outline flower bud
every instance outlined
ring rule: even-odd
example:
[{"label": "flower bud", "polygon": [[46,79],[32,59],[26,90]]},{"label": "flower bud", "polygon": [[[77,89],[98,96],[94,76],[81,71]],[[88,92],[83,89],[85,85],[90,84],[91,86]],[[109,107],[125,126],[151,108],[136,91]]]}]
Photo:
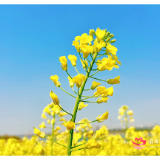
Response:
[{"label": "flower bud", "polygon": [[71,130],[75,128],[75,123],[71,121],[68,121],[66,124],[67,130]]},{"label": "flower bud", "polygon": [[112,43],[116,42],[116,39],[114,39],[109,42]]},{"label": "flower bud", "polygon": [[110,34],[109,37],[113,38],[115,36],[112,34]]},{"label": "flower bud", "polygon": [[108,37],[106,41],[107,42],[109,42],[111,38],[112,37]]},{"label": "flower bud", "polygon": [[105,37],[109,36],[110,32],[108,31],[105,36],[107,36]]}]

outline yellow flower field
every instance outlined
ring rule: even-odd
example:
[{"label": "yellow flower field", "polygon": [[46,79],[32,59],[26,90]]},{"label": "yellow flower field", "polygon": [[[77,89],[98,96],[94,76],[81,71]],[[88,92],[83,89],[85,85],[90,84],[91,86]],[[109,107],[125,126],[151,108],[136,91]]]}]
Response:
[{"label": "yellow flower field", "polygon": [[[77,128],[79,131],[74,133],[72,154],[70,155],[77,156],[91,155],[98,156],[126,156],[139,155],[143,156],[147,155],[151,156],[156,155],[160,155],[160,126],[154,126],[152,130],[149,132],[145,130],[143,131],[135,131],[135,128],[133,127],[128,128],[125,133],[125,136],[123,137],[119,134],[109,134],[109,131],[106,126],[103,126],[98,130],[94,133],[90,124],[86,125],[82,124]],[[55,141],[53,142],[49,140],[52,136],[47,136],[46,141],[40,141],[38,136],[34,135],[32,138],[28,139],[24,136],[22,140],[18,140],[14,138],[9,138],[8,140],[0,139],[0,155],[3,156],[9,155],[14,156],[28,156],[39,155],[48,156],[52,155],[57,156],[63,156],[67,155],[67,148],[66,148],[68,140],[69,134],[67,129],[65,132],[58,133],[58,128],[55,132]],[[144,148],[140,149],[134,149],[132,141],[135,141],[135,137],[142,137],[146,140],[146,144]],[[84,119],[80,122],[86,122],[88,119]]]}]

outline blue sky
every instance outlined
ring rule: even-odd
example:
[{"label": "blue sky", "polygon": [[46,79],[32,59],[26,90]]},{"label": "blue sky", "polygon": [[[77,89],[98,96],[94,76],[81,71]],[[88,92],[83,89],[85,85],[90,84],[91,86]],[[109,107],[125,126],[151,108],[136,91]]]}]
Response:
[{"label": "blue sky", "polygon": [[[87,107],[78,112],[77,121],[86,117],[90,120],[94,120],[99,114],[109,111],[109,118],[101,124],[96,123],[92,125],[94,126],[105,124],[109,128],[121,128],[120,123],[117,118],[118,114],[118,109],[123,105],[128,105],[134,112],[135,122],[131,125],[138,126],[143,126],[159,124],[160,102],[160,86],[159,82],[160,76],[159,72],[160,68],[160,22],[157,17],[160,17],[160,5],[0,5],[0,123],[0,135],[7,134],[22,134],[33,133],[33,126],[36,127],[42,122],[41,115],[43,108],[52,101],[49,95],[50,90],[53,90],[58,96],[63,107],[72,113],[74,107],[75,99],[66,94],[60,89],[56,87],[50,79],[50,75],[58,75],[63,88],[72,93],[69,85],[66,73],[61,69],[61,65],[59,61],[60,56],[67,56],[72,53],[79,58],[75,48],[72,43],[75,37],[84,33],[89,33],[89,29],[106,29],[115,35],[116,42],[115,45],[118,49],[117,55],[122,63],[119,69],[114,69],[111,71],[105,71],[101,73],[97,73],[97,77],[101,77],[105,79],[113,78],[119,75],[121,83],[114,86],[114,95],[109,99],[107,103],[99,104],[94,104],[90,103]],[[68,60],[69,73],[73,76],[77,75],[75,71]],[[77,69],[82,73],[84,73],[80,62],[78,60]],[[88,81],[87,87],[91,86],[92,81]],[[107,84],[103,83],[106,87],[110,87]],[[94,92],[88,92],[91,94]]]}]

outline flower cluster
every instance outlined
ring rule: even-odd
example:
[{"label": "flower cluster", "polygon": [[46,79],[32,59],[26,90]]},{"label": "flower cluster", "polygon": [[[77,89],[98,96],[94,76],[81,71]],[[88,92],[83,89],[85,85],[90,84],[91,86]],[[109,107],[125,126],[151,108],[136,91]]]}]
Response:
[{"label": "flower cluster", "polygon": [[[107,127],[103,125],[100,129],[94,132],[90,123],[84,123],[90,121],[87,119],[83,119],[79,122],[86,124],[80,124],[76,131],[73,135],[73,141],[72,145],[73,149],[72,154],[74,156],[160,156],[160,126],[156,125],[150,130],[136,131],[135,127],[129,127],[126,131],[121,134],[113,134],[109,131]],[[0,141],[0,156],[48,156],[52,155],[57,156],[67,156],[67,140],[69,136],[68,130],[55,134],[55,141],[52,147],[52,141],[50,141],[52,135],[46,135],[47,140],[45,141],[39,138],[38,136],[34,135],[31,138],[25,137],[19,140],[15,138],[11,138],[7,139],[1,138]],[[133,147],[133,143],[136,137],[138,138],[142,137],[146,142],[146,147],[138,150]]]},{"label": "flower cluster", "polygon": [[[102,86],[100,81],[107,83],[106,84],[112,85],[120,83],[120,76],[116,77],[113,79],[104,80],[94,76],[98,73],[106,70],[110,71],[114,68],[118,68],[121,63],[118,59],[117,54],[117,48],[112,44],[117,40],[113,39],[114,35],[109,32],[105,29],[97,28],[95,32],[93,29],[88,32],[90,34],[84,33],[80,36],[76,36],[72,44],[76,49],[80,57],[80,61],[82,65],[83,71],[85,71],[85,74],[78,71],[77,66],[78,59],[76,55],[60,56],[59,60],[61,64],[61,68],[65,71],[68,77],[69,85],[72,88],[73,94],[68,92],[63,88],[63,84],[60,83],[58,75],[52,75],[50,78],[54,83],[55,86],[59,88],[66,93],[76,99],[75,105],[72,113],[68,112],[62,107],[58,96],[51,90],[50,92],[50,96],[53,102],[45,107],[42,114],[42,118],[46,119],[48,124],[52,124],[51,145],[53,149],[53,143],[56,143],[55,135],[59,129],[59,126],[55,127],[57,120],[54,118],[59,117],[59,121],[62,122],[61,124],[65,126],[69,134],[67,149],[67,154],[70,155],[74,149],[72,144],[76,145],[77,141],[81,137],[78,133],[73,135],[74,131],[76,125],[81,125],[79,126],[88,125],[94,122],[102,122],[108,119],[108,115],[109,115],[108,111],[99,116],[92,121],[88,121],[76,123],[76,118],[79,111],[84,110],[89,104],[87,103],[107,103],[109,96],[113,96],[114,91],[113,86],[106,88],[104,83]],[[99,148],[101,145],[94,140],[96,139],[91,139],[86,143],[86,148]],[[72,65],[75,69],[76,73],[75,75],[70,75],[69,70],[70,68],[68,64],[68,59]],[[44,134],[39,130],[36,127],[33,132],[42,138],[46,138]],[[88,79],[95,79],[92,82],[90,89],[85,89]],[[97,90],[91,95],[93,96],[88,96],[84,95],[84,91],[89,91]],[[42,129],[47,128],[46,124],[43,121],[38,127]],[[88,134],[84,130],[83,136],[84,138],[88,135],[88,136],[93,134],[91,130]],[[66,115],[71,116],[71,118],[67,120],[61,116],[65,116]],[[90,98],[96,98],[96,101],[89,101]],[[46,114],[52,117],[51,119],[47,118]],[[58,143],[58,144],[63,146],[63,144]]]},{"label": "flower cluster", "polygon": [[131,110],[127,110],[130,108],[128,106],[124,105],[119,109],[119,114],[118,119],[122,119],[124,116],[124,119],[120,121],[122,122],[120,123],[124,123],[125,121],[126,125],[126,128],[128,128],[128,121],[129,123],[134,122],[133,115],[133,111]]}]

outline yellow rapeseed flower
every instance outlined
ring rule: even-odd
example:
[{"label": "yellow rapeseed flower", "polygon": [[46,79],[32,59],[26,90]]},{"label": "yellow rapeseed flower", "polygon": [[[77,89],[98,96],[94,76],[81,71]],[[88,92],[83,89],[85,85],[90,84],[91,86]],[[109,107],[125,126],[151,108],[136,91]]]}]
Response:
[{"label": "yellow rapeseed flower", "polygon": [[102,40],[106,33],[106,30],[102,30],[99,28],[98,27],[95,33],[98,40],[98,41]]},{"label": "yellow rapeseed flower", "polygon": [[75,128],[75,123],[71,121],[68,121],[66,124],[67,130],[70,130]]},{"label": "yellow rapeseed flower", "polygon": [[112,59],[111,55],[108,55],[108,58],[104,58],[101,60],[97,60],[96,66],[97,64],[97,69],[101,71],[108,70],[109,70],[109,71],[113,69],[113,67],[118,68],[120,67],[116,64],[116,61]]},{"label": "yellow rapeseed flower", "polygon": [[121,62],[119,61],[117,56],[116,55],[112,55],[115,61],[120,65],[121,65]]},{"label": "yellow rapeseed flower", "polygon": [[121,119],[122,118],[120,114],[118,117],[118,119]]},{"label": "yellow rapeseed flower", "polygon": [[86,78],[85,79],[85,75],[81,74],[76,75],[78,76],[73,77],[73,79],[72,79],[74,83],[75,83],[78,88],[80,88],[82,84],[83,80],[84,82]]},{"label": "yellow rapeseed flower", "polygon": [[113,79],[108,79],[107,82],[109,84],[116,84],[120,83],[119,78],[120,80],[120,76],[118,76]]},{"label": "yellow rapeseed flower", "polygon": [[97,97],[101,95],[106,89],[106,87],[104,86],[101,86],[97,87],[97,90],[94,94],[95,97]]},{"label": "yellow rapeseed flower", "polygon": [[121,107],[121,109],[126,110],[130,109],[129,108],[129,107],[125,105]]},{"label": "yellow rapeseed flower", "polygon": [[102,40],[101,39],[98,43],[98,41],[94,41],[94,47],[96,48],[96,52],[100,52],[102,48],[106,46],[106,43]]},{"label": "yellow rapeseed flower", "polygon": [[45,154],[45,151],[40,143],[38,143],[35,148],[36,152],[40,155],[41,155],[41,156]]},{"label": "yellow rapeseed flower", "polygon": [[96,142],[96,140],[94,139],[89,139],[85,145],[87,148],[100,148],[101,147],[100,143]]},{"label": "yellow rapeseed flower", "polygon": [[43,122],[39,125],[39,128],[43,129],[41,128],[46,128],[45,123]]},{"label": "yellow rapeseed flower", "polygon": [[106,102],[107,104],[107,100],[110,98],[106,97],[102,97],[102,98],[97,99],[97,103],[99,104],[103,102]]},{"label": "yellow rapeseed flower", "polygon": [[41,117],[45,119],[47,119],[46,115],[43,113],[42,113]]},{"label": "yellow rapeseed flower", "polygon": [[98,156],[107,156],[107,151],[105,150],[101,150],[98,154]]},{"label": "yellow rapeseed flower", "polygon": [[132,119],[131,118],[129,122],[131,123],[135,121],[133,118]]},{"label": "yellow rapeseed flower", "polygon": [[46,106],[43,111],[45,113],[51,114],[51,111],[48,109],[51,107],[47,106]]},{"label": "yellow rapeseed flower", "polygon": [[74,133],[73,136],[73,144],[76,144],[78,141],[82,136],[80,133]]},{"label": "yellow rapeseed flower", "polygon": [[68,78],[70,85],[71,88],[75,86],[74,85],[73,79],[71,79],[68,75]]},{"label": "yellow rapeseed flower", "polygon": [[82,110],[81,109],[88,106],[88,104],[85,105],[84,102],[80,102],[78,108],[78,110]]},{"label": "yellow rapeseed flower", "polygon": [[61,66],[63,70],[67,70],[68,69],[67,62],[67,58],[65,56],[61,56],[60,58],[59,56],[59,61],[61,62]]},{"label": "yellow rapeseed flower", "polygon": [[54,104],[59,105],[59,101],[58,96],[54,93],[53,92],[51,89],[50,96],[52,99]]},{"label": "yellow rapeseed flower", "polygon": [[55,118],[53,118],[50,123],[53,125],[54,122],[55,124]]},{"label": "yellow rapeseed flower", "polygon": [[74,55],[69,55],[68,58],[71,62],[72,64],[72,66],[76,66],[77,57]]},{"label": "yellow rapeseed flower", "polygon": [[55,131],[57,131],[61,129],[58,125],[55,129]]},{"label": "yellow rapeseed flower", "polygon": [[77,36],[75,37],[75,41],[80,41],[80,45],[85,45],[89,44],[90,45],[92,40],[93,40],[92,36],[91,35],[87,35],[87,33],[83,33],[81,36]]},{"label": "yellow rapeseed flower", "polygon": [[47,123],[50,124],[51,123],[50,119],[47,119]]},{"label": "yellow rapeseed flower", "polygon": [[95,32],[92,28],[92,31],[90,28],[89,32],[89,36],[90,34],[93,38],[93,36],[95,33]]},{"label": "yellow rapeseed flower", "polygon": [[56,75],[52,76],[50,78],[54,83],[56,87],[60,87],[61,85],[59,81],[58,82],[59,77]]},{"label": "yellow rapeseed flower", "polygon": [[108,111],[106,112],[101,115],[100,115],[96,118],[98,122],[103,122],[103,121],[108,119],[108,115],[109,115]]},{"label": "yellow rapeseed flower", "polygon": [[101,83],[94,81],[92,83],[91,89],[93,90],[98,86],[101,84]]},{"label": "yellow rapeseed flower", "polygon": [[83,58],[87,58],[90,53],[93,53],[93,46],[83,45],[79,47],[81,48],[81,53],[83,53]]},{"label": "yellow rapeseed flower", "polygon": [[73,41],[72,45],[75,46],[75,47],[78,53],[79,51],[80,53],[80,46],[78,41]]},{"label": "yellow rapeseed flower", "polygon": [[65,118],[60,118],[60,121],[64,121],[65,122],[66,121]]},{"label": "yellow rapeseed flower", "polygon": [[94,94],[95,98],[96,97],[101,95],[103,97],[108,96],[112,96],[113,94],[113,90],[114,92],[113,87],[105,88],[104,86],[100,86],[96,88],[98,89],[97,90]]},{"label": "yellow rapeseed flower", "polygon": [[50,107],[48,108],[52,108],[54,105],[54,103],[52,102],[46,106]]},{"label": "yellow rapeseed flower", "polygon": [[37,134],[39,137],[44,138],[45,137],[45,133],[42,132],[38,129],[34,127],[34,134]]},{"label": "yellow rapeseed flower", "polygon": [[117,48],[109,43],[107,43],[106,49],[106,53],[111,53],[112,55],[116,55],[117,49]]},{"label": "yellow rapeseed flower", "polygon": [[107,96],[105,95],[109,96],[112,96],[114,91],[113,87],[112,86],[108,88],[107,88],[102,95],[103,96]]},{"label": "yellow rapeseed flower", "polygon": [[132,110],[128,110],[130,111],[127,111],[128,116],[129,115],[133,115],[133,111]]},{"label": "yellow rapeseed flower", "polygon": [[124,110],[119,110],[119,113],[122,117],[124,114]]},{"label": "yellow rapeseed flower", "polygon": [[67,113],[66,112],[62,112],[58,115],[61,117],[67,115]]},{"label": "yellow rapeseed flower", "polygon": [[54,112],[52,113],[59,114],[60,114],[61,107],[60,109],[59,105],[54,105],[54,106],[51,110]]}]

